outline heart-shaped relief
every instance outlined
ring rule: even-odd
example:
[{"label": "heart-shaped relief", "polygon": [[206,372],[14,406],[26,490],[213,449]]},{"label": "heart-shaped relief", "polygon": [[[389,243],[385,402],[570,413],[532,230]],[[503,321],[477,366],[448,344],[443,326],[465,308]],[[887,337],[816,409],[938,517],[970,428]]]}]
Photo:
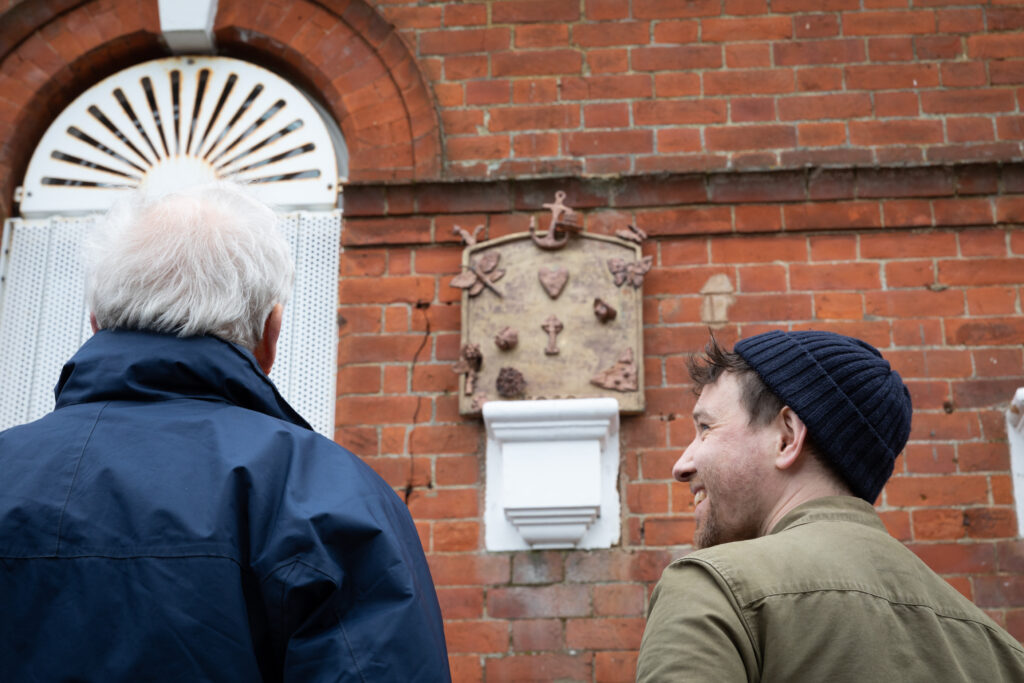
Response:
[{"label": "heart-shaped relief", "polygon": [[538,272],[540,282],[547,293],[552,299],[556,299],[560,294],[564,288],[569,278],[569,272],[567,268],[561,267],[553,269],[549,269],[545,267],[541,267]]}]

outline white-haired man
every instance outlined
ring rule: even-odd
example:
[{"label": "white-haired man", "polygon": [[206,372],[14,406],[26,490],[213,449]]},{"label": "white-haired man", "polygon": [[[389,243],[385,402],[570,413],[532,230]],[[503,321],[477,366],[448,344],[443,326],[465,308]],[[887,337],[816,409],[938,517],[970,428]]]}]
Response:
[{"label": "white-haired man", "polygon": [[87,294],[95,335],[66,363],[56,388],[56,409],[44,419],[0,433],[0,680],[433,681],[450,678],[440,612],[418,535],[406,508],[388,485],[351,453],[313,432],[268,379],[294,270],[287,244],[277,229],[275,214],[236,186],[214,183],[152,200],[139,197],[115,208],[90,237],[86,250]]}]

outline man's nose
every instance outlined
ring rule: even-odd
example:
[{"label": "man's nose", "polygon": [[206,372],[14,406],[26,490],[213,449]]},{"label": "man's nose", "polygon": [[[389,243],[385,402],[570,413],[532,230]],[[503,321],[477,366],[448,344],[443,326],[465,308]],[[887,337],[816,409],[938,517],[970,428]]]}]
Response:
[{"label": "man's nose", "polygon": [[688,482],[695,473],[695,468],[691,452],[691,448],[687,447],[674,465],[672,472],[674,479],[681,482]]}]

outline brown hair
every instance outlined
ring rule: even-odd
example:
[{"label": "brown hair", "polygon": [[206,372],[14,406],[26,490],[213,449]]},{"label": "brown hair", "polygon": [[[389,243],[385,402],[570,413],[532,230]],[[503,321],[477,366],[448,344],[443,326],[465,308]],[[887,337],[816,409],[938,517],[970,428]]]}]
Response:
[{"label": "brown hair", "polygon": [[[741,393],[741,402],[748,415],[748,424],[759,426],[767,425],[775,418],[786,404],[776,396],[744,358],[737,353],[725,350],[712,335],[702,354],[692,354],[687,361],[687,368],[694,385],[694,393],[699,396],[704,387],[715,383],[723,373],[734,373],[739,381]],[[837,485],[847,489],[848,485],[843,477],[817,446],[813,435],[808,432],[805,441],[805,448],[815,460],[821,464]]]},{"label": "brown hair", "polygon": [[691,355],[687,362],[687,368],[690,376],[694,383],[694,393],[699,396],[704,387],[715,383],[724,372],[735,374],[740,383],[741,393],[741,401],[749,417],[749,423],[753,425],[766,425],[778,414],[785,404],[769,388],[757,374],[755,370],[737,353],[725,350],[712,335],[702,354]]}]

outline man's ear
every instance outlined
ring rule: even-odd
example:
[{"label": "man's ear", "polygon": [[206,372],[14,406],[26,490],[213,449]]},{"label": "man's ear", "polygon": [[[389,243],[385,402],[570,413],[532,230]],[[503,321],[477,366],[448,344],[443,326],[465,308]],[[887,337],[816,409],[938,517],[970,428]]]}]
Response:
[{"label": "man's ear", "polygon": [[92,312],[90,312],[89,316],[91,328],[94,335],[101,328],[99,328],[95,314]]},{"label": "man's ear", "polygon": [[283,317],[283,307],[280,303],[275,305],[266,319],[262,336],[253,352],[258,363],[265,373],[269,374],[276,358],[276,353]]},{"label": "man's ear", "polygon": [[784,406],[777,417],[779,432],[778,450],[775,457],[775,464],[778,469],[787,469],[793,466],[804,451],[808,433],[807,427],[800,417],[788,406]]}]

